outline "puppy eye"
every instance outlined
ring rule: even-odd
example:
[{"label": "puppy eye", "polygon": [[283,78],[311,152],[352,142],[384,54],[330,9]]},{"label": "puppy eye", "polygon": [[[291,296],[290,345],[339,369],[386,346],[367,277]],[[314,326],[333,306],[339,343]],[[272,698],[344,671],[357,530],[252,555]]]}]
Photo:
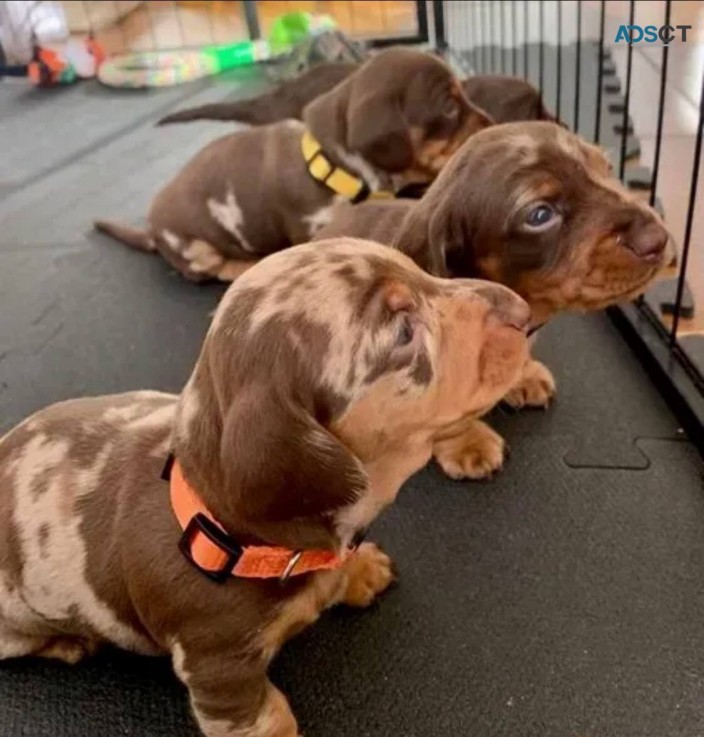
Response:
[{"label": "puppy eye", "polygon": [[413,340],[414,334],[414,328],[409,317],[405,316],[402,321],[397,338],[397,344],[402,346],[407,345]]},{"label": "puppy eye", "polygon": [[554,220],[558,214],[552,206],[546,203],[541,203],[532,208],[526,218],[525,225],[530,229],[538,231],[546,229]]}]

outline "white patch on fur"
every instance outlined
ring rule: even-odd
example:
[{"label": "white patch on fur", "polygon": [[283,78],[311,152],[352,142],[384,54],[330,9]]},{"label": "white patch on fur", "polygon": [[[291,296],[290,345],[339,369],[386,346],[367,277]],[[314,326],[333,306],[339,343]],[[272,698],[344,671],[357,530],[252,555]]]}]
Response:
[{"label": "white patch on fur", "polygon": [[179,404],[177,425],[181,434],[185,437],[189,436],[190,427],[198,413],[201,404],[198,391],[193,381],[190,378],[182,393]]},{"label": "white patch on fur", "polygon": [[30,654],[42,646],[45,640],[41,635],[41,622],[23,600],[19,590],[13,586],[7,576],[0,571],[0,659],[19,657]]},{"label": "white patch on fur", "polygon": [[346,169],[360,176],[366,183],[372,192],[383,189],[382,183],[376,169],[359,154],[352,153],[339,146],[335,146],[335,154],[343,164]]},{"label": "white patch on fur", "polygon": [[171,403],[154,409],[150,412],[128,423],[127,429],[131,432],[162,428],[170,426],[174,418],[176,407],[175,403]]},{"label": "white patch on fur", "polygon": [[207,206],[211,215],[218,224],[225,230],[237,238],[240,246],[245,250],[249,252],[254,252],[255,250],[243,235],[242,228],[244,221],[244,217],[241,209],[238,205],[233,191],[230,188],[223,203],[211,198],[207,200]]},{"label": "white patch on fur", "polygon": [[[33,612],[33,617],[17,628],[24,632],[33,625],[38,627],[43,620],[72,620],[77,618],[98,635],[126,649],[155,655],[156,650],[150,641],[120,621],[111,610],[96,594],[88,582],[86,574],[86,546],[80,528],[81,516],[77,509],[81,500],[96,490],[112,449],[108,443],[87,468],[76,467],[68,457],[69,441],[53,439],[46,433],[39,433],[24,446],[14,468],[14,485],[15,493],[13,522],[16,528],[23,561],[22,597]],[[44,479],[48,485],[38,495],[32,487],[37,481]],[[42,526],[47,526],[51,532],[42,547],[40,543]]]},{"label": "white patch on fur", "polygon": [[[200,728],[206,737],[268,737],[273,734],[284,734],[278,731],[279,725],[277,721],[282,703],[284,708],[288,708],[285,704],[285,698],[278,691],[268,697],[268,698],[253,724],[245,727],[239,727],[228,720],[213,720],[206,718],[193,703],[193,710]],[[294,717],[289,717],[292,721]]]},{"label": "white patch on fur", "polygon": [[172,658],[172,663],[175,674],[184,685],[188,685],[189,674],[185,667],[185,652],[183,648],[177,640],[174,640],[171,646]]},{"label": "white patch on fur", "polygon": [[162,237],[163,239],[171,250],[177,253],[180,253],[183,246],[181,239],[169,230],[164,229],[162,232]]},{"label": "white patch on fur", "polygon": [[[344,238],[293,247],[269,256],[241,276],[225,294],[211,324],[210,332],[219,330],[229,307],[237,298],[241,290],[262,289],[262,294],[250,316],[250,332],[256,332],[262,324],[280,315],[299,315],[311,324],[328,327],[331,339],[326,359],[319,369],[322,382],[334,390],[350,396],[363,384],[364,373],[362,363],[357,363],[357,374],[350,379],[349,375],[356,336],[359,330],[359,355],[374,355],[378,349],[376,342],[379,336],[371,331],[361,330],[354,312],[354,305],[348,297],[349,283],[336,273],[342,264],[338,261],[334,263],[329,260],[329,255],[350,257],[347,262],[362,282],[371,280],[372,272],[369,262],[363,257],[371,255],[395,262],[417,274],[421,270],[405,255],[398,251],[376,243],[352,238]],[[281,292],[292,279],[300,276],[303,269],[312,289],[292,290],[286,299],[281,299]],[[305,253],[311,262],[295,269],[298,259]]]},{"label": "white patch on fur", "polygon": [[104,411],[101,419],[108,423],[121,425],[131,423],[145,416],[149,411],[148,403],[159,402],[159,405],[153,406],[153,410],[159,409],[165,406],[162,402],[168,402],[168,406],[173,407],[177,397],[174,395],[156,391],[144,390],[133,393],[135,401],[127,406],[110,407]]},{"label": "white patch on fur", "polygon": [[205,273],[216,275],[222,265],[224,260],[224,256],[206,241],[196,239],[190,243],[188,247],[183,251],[183,257],[189,261],[189,266],[190,270],[196,273]]},{"label": "white patch on fur", "polygon": [[343,195],[335,195],[331,204],[322,207],[301,219],[308,227],[308,233],[311,238],[322,228],[332,222],[337,206],[342,203],[348,201]]}]

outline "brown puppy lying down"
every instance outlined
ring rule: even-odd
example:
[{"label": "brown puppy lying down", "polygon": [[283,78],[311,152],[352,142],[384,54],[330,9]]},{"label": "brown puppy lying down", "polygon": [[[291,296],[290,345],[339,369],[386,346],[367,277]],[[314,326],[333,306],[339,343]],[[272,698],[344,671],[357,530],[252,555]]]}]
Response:
[{"label": "brown puppy lying down", "polygon": [[[527,355],[526,330],[530,317],[526,303],[504,286],[471,280],[445,280],[428,276],[403,254],[374,243],[341,239],[294,248],[266,259],[231,286],[216,312],[194,371],[180,397],[149,391],[60,402],[32,416],[0,439],[0,658],[35,655],[75,662],[105,641],[142,654],[171,654],[175,672],[187,687],[196,720],[206,737],[297,737],[298,729],[285,697],[267,679],[267,667],[285,640],[315,621],[323,609],[341,603],[364,608],[392,581],[391,560],[372,543],[355,544],[368,525],[394,499],[405,480],[428,462],[437,433],[495,403],[517,379]],[[175,460],[168,481],[159,477],[170,452]],[[188,555],[220,581],[216,583],[187,559]],[[197,509],[210,516],[190,518]]]},{"label": "brown puppy lying down", "polygon": [[[330,62],[316,65],[294,78],[280,83],[272,90],[254,98],[225,103],[214,103],[175,112],[161,119],[158,125],[206,119],[239,122],[254,125],[264,125],[288,119],[302,119],[305,106],[347,78],[358,68],[357,64],[345,62]],[[466,95],[472,103],[482,109],[497,123],[533,120],[550,120],[554,119],[545,109],[539,91],[530,84],[517,77],[494,75],[480,75],[467,78],[461,83]]]},{"label": "brown puppy lying down", "polygon": [[[374,57],[338,86],[306,107],[303,122],[287,121],[222,137],[202,149],[153,200],[145,232],[107,222],[96,222],[96,228],[142,250],[156,250],[186,277],[194,281],[216,278],[231,281],[257,258],[309,239],[329,218],[332,204],[345,199],[336,183],[353,175],[356,199],[396,190],[408,182],[431,182],[451,155],[469,135],[491,123],[483,113],[470,105],[450,69],[434,56],[406,49],[390,49]],[[307,127],[322,149],[322,155],[305,153],[318,169],[320,182],[309,172],[302,148]],[[340,168],[327,177],[328,165]]]},{"label": "brown puppy lying down", "polygon": [[[464,144],[421,200],[341,206],[332,222],[318,233],[320,239],[343,235],[368,238],[400,248],[430,273],[441,276],[482,278],[506,284],[530,303],[534,327],[543,324],[561,310],[596,310],[640,295],[664,264],[668,236],[657,213],[639,200],[611,176],[609,164],[600,150],[552,122],[499,125],[478,134]],[[451,477],[481,478],[499,469],[503,462],[504,441],[482,422],[461,423],[435,450],[436,459]],[[549,370],[537,360],[527,362],[522,382],[505,397],[512,406],[546,406],[555,392],[555,382]]]}]

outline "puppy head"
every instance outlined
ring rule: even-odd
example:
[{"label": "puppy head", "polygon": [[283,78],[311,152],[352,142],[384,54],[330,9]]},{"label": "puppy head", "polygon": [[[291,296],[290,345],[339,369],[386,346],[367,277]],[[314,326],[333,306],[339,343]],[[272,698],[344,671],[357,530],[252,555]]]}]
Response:
[{"label": "puppy head", "polygon": [[295,247],[267,258],[242,276],[228,291],[216,313],[196,367],[181,397],[174,435],[174,448],[185,474],[230,532],[244,539],[296,548],[333,547],[345,543],[392,500],[402,482],[429,459],[436,428],[494,404],[516,380],[527,355],[524,329],[529,321],[527,305],[507,288],[482,282],[440,280],[427,276],[399,252],[370,242],[341,239]]},{"label": "puppy head", "polygon": [[534,86],[522,79],[517,77],[498,75],[476,75],[462,80],[462,87],[469,100],[487,112],[496,123],[501,123],[538,120],[555,120],[553,116],[545,109],[541,94]]},{"label": "puppy head", "polygon": [[612,175],[603,152],[552,122],[529,122],[494,126],[468,140],[415,208],[411,211],[401,231],[409,254],[433,273],[486,278],[511,286],[532,305],[535,320],[543,321],[560,309],[594,310],[640,295],[664,263],[668,236],[657,213],[625,189]]},{"label": "puppy head", "polygon": [[415,180],[431,181],[453,153],[469,135],[491,124],[491,119],[481,110],[469,102],[459,82],[445,63],[431,55],[407,49],[392,48],[375,55],[348,78],[329,92],[316,99],[305,108],[302,119],[327,152],[359,155],[375,168],[389,173],[404,174]]}]

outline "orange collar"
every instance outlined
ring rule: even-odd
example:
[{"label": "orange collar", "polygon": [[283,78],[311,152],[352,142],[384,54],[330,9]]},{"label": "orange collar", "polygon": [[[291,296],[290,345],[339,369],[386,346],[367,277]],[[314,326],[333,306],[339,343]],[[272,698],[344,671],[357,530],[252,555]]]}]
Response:
[{"label": "orange collar", "polygon": [[285,548],[260,545],[254,546],[243,546],[237,543],[216,520],[184,477],[180,463],[170,455],[161,477],[170,482],[170,495],[172,507],[179,524],[184,531],[179,544],[179,548],[188,561],[209,578],[222,583],[231,576],[243,578],[266,579],[277,578],[284,582],[289,577],[316,571],[340,568],[346,556],[327,550],[293,551]]}]

